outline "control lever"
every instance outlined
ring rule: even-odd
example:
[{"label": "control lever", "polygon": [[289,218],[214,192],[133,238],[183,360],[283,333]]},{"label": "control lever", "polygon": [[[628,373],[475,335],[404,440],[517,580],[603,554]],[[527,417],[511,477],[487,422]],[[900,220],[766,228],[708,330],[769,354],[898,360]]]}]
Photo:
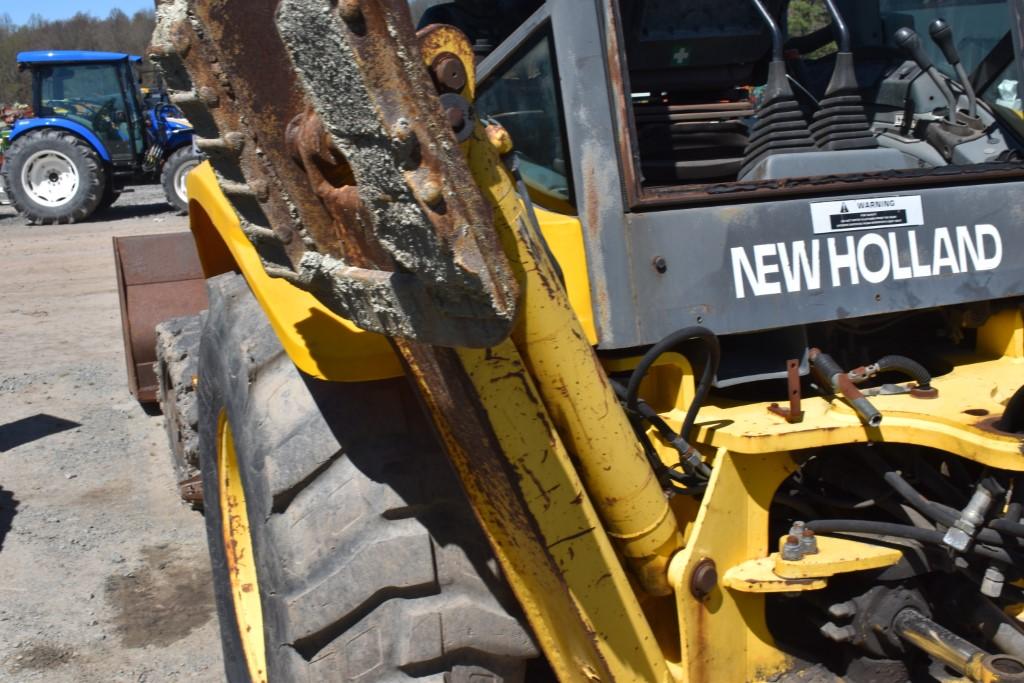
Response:
[{"label": "control lever", "polygon": [[912,29],[904,27],[897,30],[894,35],[895,44],[904,51],[919,67],[922,71],[926,72],[936,85],[946,100],[948,108],[947,120],[956,126],[956,101],[952,92],[942,76],[934,66],[924,49],[920,38]]},{"label": "control lever", "polygon": [[956,49],[952,28],[949,23],[940,18],[932,22],[929,27],[929,33],[932,39],[942,51],[946,59],[954,69],[960,84],[963,88],[968,98],[968,115],[973,119],[977,119],[977,109],[976,94]]},{"label": "control lever", "polygon": [[834,70],[824,96],[819,102],[810,125],[811,134],[818,148],[830,150],[870,149],[878,146],[872,133],[862,101],[855,71],[854,59],[851,50],[849,29],[833,0],[824,0],[833,21],[833,29],[837,36],[839,50],[836,57]]},{"label": "control lever", "polygon": [[783,36],[778,24],[762,0],[749,0],[761,16],[772,37],[772,50],[766,82],[761,101],[756,110],[756,121],[750,130],[743,163],[738,175],[740,181],[766,157],[776,154],[815,151],[815,146],[803,114],[790,86],[783,54]]}]

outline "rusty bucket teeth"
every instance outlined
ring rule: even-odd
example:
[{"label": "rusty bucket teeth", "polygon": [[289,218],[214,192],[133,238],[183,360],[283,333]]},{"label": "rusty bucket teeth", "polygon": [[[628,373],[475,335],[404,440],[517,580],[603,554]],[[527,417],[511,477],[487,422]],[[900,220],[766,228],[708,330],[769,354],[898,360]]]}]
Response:
[{"label": "rusty bucket teeth", "polygon": [[[486,347],[506,338],[511,329],[518,305],[518,286],[492,226],[489,209],[473,181],[423,60],[406,3],[398,0],[265,0],[228,2],[209,0],[160,0],[152,54],[173,91],[171,97],[192,122],[224,191],[251,235],[268,271],[310,291],[332,310],[371,331],[442,346]],[[259,45],[258,51],[241,47]]]}]

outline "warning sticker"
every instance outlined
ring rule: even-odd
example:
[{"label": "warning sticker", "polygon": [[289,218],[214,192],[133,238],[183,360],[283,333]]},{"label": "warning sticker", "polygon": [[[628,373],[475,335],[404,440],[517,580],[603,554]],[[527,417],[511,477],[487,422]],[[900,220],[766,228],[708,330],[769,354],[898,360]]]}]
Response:
[{"label": "warning sticker", "polygon": [[887,197],[874,197],[814,203],[810,204],[814,234],[826,234],[842,231],[917,226],[923,225],[923,212],[920,196],[891,196]]}]

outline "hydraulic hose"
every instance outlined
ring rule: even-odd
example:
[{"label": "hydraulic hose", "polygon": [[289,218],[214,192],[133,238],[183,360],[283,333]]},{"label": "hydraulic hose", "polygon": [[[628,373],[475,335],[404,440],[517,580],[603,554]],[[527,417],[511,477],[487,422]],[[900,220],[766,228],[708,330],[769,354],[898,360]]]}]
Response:
[{"label": "hydraulic hose", "polygon": [[691,326],[670,334],[647,351],[633,372],[627,385],[626,398],[627,408],[638,412],[638,394],[640,385],[653,363],[664,354],[671,351],[681,352],[679,347],[684,343],[690,341],[700,341],[704,344],[709,356],[696,389],[694,398],[687,412],[680,434],[683,439],[688,439],[698,413],[709,393],[720,363],[720,346],[717,336],[705,327]]},{"label": "hydraulic hose", "polygon": [[[944,535],[941,531],[926,529],[900,524],[852,519],[833,519],[831,520],[815,520],[806,523],[806,527],[819,534],[836,533],[857,533],[897,537],[934,545],[942,545]],[[988,559],[993,559],[1009,563],[1014,562],[1014,557],[1004,549],[975,544],[969,548],[966,552]]]},{"label": "hydraulic hose", "polygon": [[821,382],[826,385],[833,394],[842,396],[850,405],[865,424],[871,427],[878,427],[882,421],[882,415],[878,410],[860,391],[849,376],[831,356],[816,348],[811,348],[808,355],[812,369]]},{"label": "hydraulic hose", "polygon": [[[633,425],[636,435],[653,470],[658,478],[666,487],[676,492],[691,495],[701,495],[707,487],[703,482],[694,482],[691,476],[665,465],[661,460],[636,416],[631,414],[630,420]],[[643,400],[639,398],[637,414],[641,418],[648,420],[666,440],[674,443],[680,438],[663,419]],[[609,381],[619,400],[625,401],[626,389],[622,384],[613,380]],[[685,489],[675,485],[680,483]]]},{"label": "hydraulic hose", "polygon": [[875,363],[878,373],[887,372],[899,372],[910,377],[918,384],[918,388],[926,390],[931,388],[930,384],[932,379],[930,374],[925,367],[913,359],[900,355],[886,355]]},{"label": "hydraulic hose", "polygon": [[[717,336],[705,327],[691,326],[674,332],[650,348],[644,355],[630,377],[625,394],[627,410],[640,414],[651,421],[659,431],[680,453],[680,463],[702,478],[710,477],[710,469],[702,462],[688,441],[698,413],[709,393],[720,364],[720,346]],[[701,341],[707,350],[708,357],[695,391],[695,395],[688,409],[679,434],[674,433],[649,406],[645,410],[638,395],[640,386],[651,367],[663,354],[672,351],[682,352],[679,348],[688,341]]]},{"label": "hydraulic hose", "polygon": [[1012,433],[1019,433],[1024,432],[1024,385],[1014,393],[1008,402],[1001,418],[996,422],[994,426],[1001,431]]},{"label": "hydraulic hose", "polygon": [[[931,520],[947,528],[954,526],[961,516],[962,512],[928,499],[912,486],[896,471],[890,471],[884,474],[884,479],[908,504]],[[1004,545],[1004,539],[997,531],[1001,530],[1012,535],[1024,537],[1024,525],[1007,523],[1011,528],[1019,529],[1021,533],[1015,533],[1013,530],[996,525],[1006,520],[995,520],[987,525],[991,528],[979,530],[976,537],[980,542],[996,545]]]}]

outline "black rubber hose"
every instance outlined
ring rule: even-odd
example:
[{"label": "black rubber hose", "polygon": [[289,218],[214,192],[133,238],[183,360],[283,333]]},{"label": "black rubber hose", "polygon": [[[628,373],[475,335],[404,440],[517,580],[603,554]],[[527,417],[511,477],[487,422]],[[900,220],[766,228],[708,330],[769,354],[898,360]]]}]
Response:
[{"label": "black rubber hose", "polygon": [[[932,521],[948,528],[954,525],[961,515],[959,511],[926,498],[896,472],[891,470],[884,475],[885,481],[909,504]],[[977,540],[988,544],[1003,545],[1005,540],[997,531],[997,527],[991,522],[988,529],[980,529],[976,536]],[[1005,529],[998,529],[1015,536],[1019,535]],[[1024,525],[1016,525],[1023,530]]]},{"label": "black rubber hose", "polygon": [[929,389],[932,377],[924,366],[912,359],[899,355],[887,355],[880,359],[876,362],[879,372],[899,372],[910,377],[917,382],[920,389]]},{"label": "black rubber hose", "polygon": [[678,351],[682,344],[689,341],[701,341],[707,349],[708,357],[695,392],[695,396],[688,409],[680,433],[681,438],[688,441],[698,412],[706,400],[719,367],[720,359],[720,346],[717,336],[705,327],[691,326],[674,332],[650,348],[644,355],[631,375],[627,385],[625,397],[627,408],[634,412],[640,413],[638,392],[642,381],[655,361],[666,352]]},{"label": "black rubber hose", "polygon": [[1019,433],[1024,432],[1024,385],[1015,392],[1008,402],[1002,416],[994,425],[999,430],[1010,433]]},{"label": "black rubber hose", "polygon": [[987,526],[991,529],[1011,535],[1020,538],[1024,538],[1024,525],[1019,522],[1012,521],[1004,517],[990,521]]},{"label": "black rubber hose", "polygon": [[[941,546],[944,535],[941,531],[925,529],[907,525],[864,520],[842,519],[816,520],[805,523],[807,527],[817,534],[838,533],[858,533],[897,537]],[[1015,558],[1004,549],[975,544],[966,552],[989,559],[993,559],[1012,564]]]},{"label": "black rubber hose", "polygon": [[884,480],[909,504],[932,521],[947,527],[952,526],[959,517],[959,513],[947,507],[929,500],[912,486],[896,471],[889,471],[884,474]]}]

